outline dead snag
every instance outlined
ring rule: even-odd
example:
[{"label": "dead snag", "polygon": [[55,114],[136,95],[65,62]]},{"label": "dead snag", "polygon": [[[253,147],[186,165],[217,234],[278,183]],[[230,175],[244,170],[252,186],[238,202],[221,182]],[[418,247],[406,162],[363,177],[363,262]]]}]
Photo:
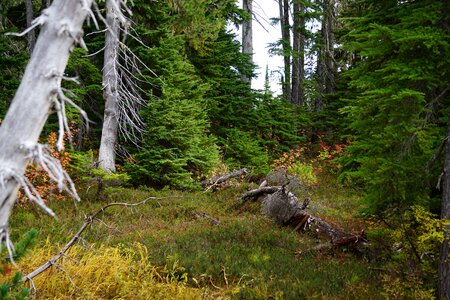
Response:
[{"label": "dead snag", "polygon": [[213,178],[202,181],[201,184],[205,189],[207,186],[207,189],[205,190],[214,189],[220,184],[233,178],[239,177],[248,173],[248,170],[245,168],[241,168],[243,169],[240,169],[224,175],[218,176],[213,177]]}]

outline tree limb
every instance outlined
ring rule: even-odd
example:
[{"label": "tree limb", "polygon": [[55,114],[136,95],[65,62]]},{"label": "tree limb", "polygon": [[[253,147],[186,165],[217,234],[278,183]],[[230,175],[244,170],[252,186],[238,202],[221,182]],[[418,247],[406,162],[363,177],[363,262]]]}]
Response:
[{"label": "tree limb", "polygon": [[149,197],[142,201],[135,203],[117,202],[108,204],[103,207],[97,211],[93,214],[87,217],[84,223],[76,233],[66,245],[55,255],[46,262],[36,269],[23,277],[22,281],[24,282],[28,281],[32,282],[32,279],[46,270],[52,266],[55,266],[57,261],[66,254],[66,253],[77,241],[81,239],[81,234],[93,223],[100,213],[104,212],[108,208],[113,206],[134,207],[142,205],[151,200],[157,200],[167,198],[173,198],[178,196],[173,196],[171,197]]},{"label": "tree limb", "polygon": [[241,169],[237,170],[227,174],[214,178],[207,180],[202,181],[201,183],[203,187],[205,187],[210,186],[205,190],[207,191],[214,188],[221,183],[222,183],[230,179],[244,175],[248,173],[248,171],[245,167]]}]

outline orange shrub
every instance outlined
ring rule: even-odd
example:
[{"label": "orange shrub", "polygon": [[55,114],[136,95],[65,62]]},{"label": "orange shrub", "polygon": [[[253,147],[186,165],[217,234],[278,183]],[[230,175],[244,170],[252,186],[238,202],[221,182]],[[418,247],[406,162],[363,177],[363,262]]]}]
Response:
[{"label": "orange shrub", "polygon": [[[44,200],[51,198],[59,200],[64,200],[65,196],[59,192],[57,184],[50,179],[46,171],[41,167],[30,163],[27,168],[25,175],[31,183],[32,183],[36,190]],[[57,142],[57,132],[52,132],[47,138],[47,142],[48,148],[52,157],[59,159],[60,162],[64,170],[66,171],[71,161],[70,153],[63,149],[62,151],[58,151],[56,146]],[[18,199],[23,202],[27,201],[29,200],[21,188],[18,194]],[[64,139],[67,140],[67,137]]]}]

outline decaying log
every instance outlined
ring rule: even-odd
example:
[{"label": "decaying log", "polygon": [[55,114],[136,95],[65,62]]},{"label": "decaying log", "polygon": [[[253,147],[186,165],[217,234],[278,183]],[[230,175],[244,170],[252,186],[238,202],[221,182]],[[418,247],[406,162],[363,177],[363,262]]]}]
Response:
[{"label": "decaying log", "polygon": [[262,195],[272,194],[281,189],[281,187],[279,186],[264,186],[257,189],[252,190],[245,193],[240,197],[240,200],[245,200],[249,199],[256,198]]},{"label": "decaying log", "polygon": [[213,178],[202,181],[201,184],[204,188],[207,187],[207,190],[212,189],[213,189],[220,184],[230,179],[234,178],[239,177],[248,173],[248,171],[245,167],[241,169],[237,170],[227,174],[219,176],[217,176]]},{"label": "decaying log", "polygon": [[303,251],[297,251],[295,255],[303,255],[309,253],[320,251],[324,251],[338,248],[347,246],[351,248],[356,251],[361,251],[361,245],[364,245],[367,241],[364,230],[359,233],[361,234],[347,236],[337,240],[319,244],[311,248],[307,249]]},{"label": "decaying log", "polygon": [[286,191],[284,187],[273,193],[268,195],[262,202],[262,212],[269,217],[274,220],[281,225],[287,225],[294,216],[301,210],[301,206],[297,198],[293,193]]},{"label": "decaying log", "polygon": [[345,231],[317,217],[311,215],[306,209],[311,198],[306,198],[302,205],[293,193],[286,190],[284,186],[282,187],[274,186],[276,187],[265,186],[245,193],[240,198],[240,200],[255,198],[265,194],[262,204],[261,211],[270,218],[280,225],[293,227],[295,231],[304,232],[309,230],[327,238],[329,242],[321,244],[309,250],[313,251],[331,248],[336,248],[351,245],[356,245],[367,240],[363,231],[356,235]]}]

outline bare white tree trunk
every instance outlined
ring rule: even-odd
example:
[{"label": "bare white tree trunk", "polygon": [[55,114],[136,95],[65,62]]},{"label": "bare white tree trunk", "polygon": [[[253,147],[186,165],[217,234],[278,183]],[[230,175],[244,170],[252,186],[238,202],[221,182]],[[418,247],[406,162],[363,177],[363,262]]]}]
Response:
[{"label": "bare white tree trunk", "polygon": [[[49,8],[43,11],[41,16],[34,21],[32,27],[42,25],[39,37],[18,89],[6,115],[0,127],[0,238],[10,250],[8,231],[8,222],[17,194],[20,184],[26,189],[31,187],[23,175],[27,165],[33,158],[42,158],[42,148],[38,143],[38,139],[52,107],[59,111],[58,115],[64,112],[64,102],[71,102],[63,94],[61,88],[61,81],[70,53],[76,42],[82,42],[82,25],[90,10],[92,0],[75,1],[71,0],[55,0]],[[54,164],[46,161],[47,167],[54,171]]]},{"label": "bare white tree trunk", "polygon": [[118,58],[119,36],[120,32],[118,14],[112,0],[106,0],[106,4],[107,14],[106,19],[109,30],[106,31],[105,38],[104,63],[103,72],[103,84],[105,104],[104,119],[103,124],[101,141],[99,153],[99,165],[106,173],[116,172],[115,163],[116,154],[115,149],[118,139],[119,117],[119,87],[118,64],[119,56]]},{"label": "bare white tree trunk", "polygon": [[[242,28],[242,52],[250,54],[250,61],[253,62],[253,36],[252,23],[253,15],[252,17],[253,11],[252,4],[253,0],[243,0],[243,10],[249,14],[250,18],[249,20],[243,23]],[[251,82],[251,78],[250,77],[244,76],[244,78],[247,82]]]}]

